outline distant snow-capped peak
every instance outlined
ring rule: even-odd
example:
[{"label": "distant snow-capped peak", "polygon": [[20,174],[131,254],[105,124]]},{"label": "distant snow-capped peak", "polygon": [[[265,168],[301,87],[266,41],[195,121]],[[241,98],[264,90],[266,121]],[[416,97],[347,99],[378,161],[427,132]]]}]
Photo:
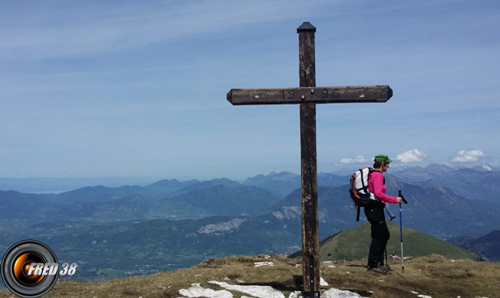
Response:
[{"label": "distant snow-capped peak", "polygon": [[493,171],[493,170],[488,164],[484,163],[481,164],[483,165],[481,165],[483,169],[487,170],[488,171]]}]

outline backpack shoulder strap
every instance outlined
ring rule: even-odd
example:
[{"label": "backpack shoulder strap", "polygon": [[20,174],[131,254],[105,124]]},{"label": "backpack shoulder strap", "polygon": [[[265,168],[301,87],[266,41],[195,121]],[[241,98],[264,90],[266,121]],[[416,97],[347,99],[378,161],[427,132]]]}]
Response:
[{"label": "backpack shoulder strap", "polygon": [[371,176],[371,175],[375,170],[373,168],[369,167],[368,166],[369,174],[367,175]]},{"label": "backpack shoulder strap", "polygon": [[[361,181],[363,189],[367,188],[369,186],[364,184],[363,173],[363,169],[360,169]],[[367,181],[368,181],[369,175],[368,173]]]}]

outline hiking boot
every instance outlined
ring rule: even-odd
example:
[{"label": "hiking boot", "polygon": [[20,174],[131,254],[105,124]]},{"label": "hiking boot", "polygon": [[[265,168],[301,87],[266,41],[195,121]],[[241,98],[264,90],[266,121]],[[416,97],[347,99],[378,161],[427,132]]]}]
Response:
[{"label": "hiking boot", "polygon": [[377,266],[379,267],[374,267],[367,269],[370,271],[374,271],[374,272],[382,274],[387,275],[388,270],[387,269],[385,266]]}]

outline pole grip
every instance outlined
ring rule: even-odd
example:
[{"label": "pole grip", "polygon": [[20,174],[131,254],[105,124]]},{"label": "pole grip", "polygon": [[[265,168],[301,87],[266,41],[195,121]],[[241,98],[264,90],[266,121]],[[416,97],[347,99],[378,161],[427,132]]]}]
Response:
[{"label": "pole grip", "polygon": [[407,203],[407,202],[402,194],[402,192],[400,189],[398,192],[398,196],[402,198],[402,200],[406,205]]}]

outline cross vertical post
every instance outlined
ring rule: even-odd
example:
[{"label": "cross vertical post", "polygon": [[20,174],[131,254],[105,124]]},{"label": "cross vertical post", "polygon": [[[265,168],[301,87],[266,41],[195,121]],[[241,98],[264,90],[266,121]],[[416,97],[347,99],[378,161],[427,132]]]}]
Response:
[{"label": "cross vertical post", "polygon": [[[305,297],[319,297],[320,285],[319,260],[318,210],[317,179],[317,161],[316,138],[316,103],[300,103],[301,167],[301,191],[302,213],[302,244],[303,252],[302,256],[304,291]],[[304,22],[297,30],[299,37],[299,67],[300,87],[316,87],[315,64],[315,36],[316,28],[308,22]]]}]

